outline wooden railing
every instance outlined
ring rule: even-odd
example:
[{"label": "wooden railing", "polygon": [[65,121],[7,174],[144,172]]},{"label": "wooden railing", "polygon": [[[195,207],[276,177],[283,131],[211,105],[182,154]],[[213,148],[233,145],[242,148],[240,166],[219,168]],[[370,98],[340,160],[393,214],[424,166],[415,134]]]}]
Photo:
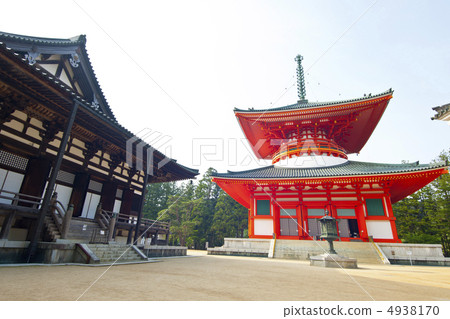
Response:
[{"label": "wooden railing", "polygon": [[20,193],[16,192],[13,192],[5,190],[0,190],[0,199],[3,199],[10,200],[12,206],[20,206],[29,207],[37,209],[39,209],[42,203],[43,199],[43,198]]},{"label": "wooden railing", "polygon": [[90,243],[93,244],[104,244],[108,243],[109,232],[108,230],[100,229],[94,229],[91,236]]},{"label": "wooden railing", "polygon": [[[169,231],[170,225],[169,223],[154,220],[145,218],[141,218],[140,227],[144,227],[145,229],[150,228],[157,228],[160,230]],[[116,222],[122,226],[124,226],[124,224],[135,225],[137,224],[137,216],[124,214],[117,214]],[[109,221],[110,221],[114,213],[109,211],[102,210],[99,216],[98,220],[105,224],[105,225],[109,225]]]},{"label": "wooden railing", "polygon": [[97,216],[96,214],[96,219],[99,225],[102,229],[109,229],[109,227],[113,213],[111,212],[106,211],[102,209],[99,209]]},{"label": "wooden railing", "polygon": [[[43,198],[26,194],[4,190],[0,190],[0,198],[8,201],[10,200],[12,204],[3,204],[6,205],[13,206],[17,206],[19,210],[23,207],[24,210],[28,210],[30,209],[36,213],[38,213],[41,208],[43,202]],[[54,222],[60,232],[62,231],[62,226],[66,212],[61,202],[57,200],[57,195],[55,192],[51,199],[49,210],[50,215]]]}]

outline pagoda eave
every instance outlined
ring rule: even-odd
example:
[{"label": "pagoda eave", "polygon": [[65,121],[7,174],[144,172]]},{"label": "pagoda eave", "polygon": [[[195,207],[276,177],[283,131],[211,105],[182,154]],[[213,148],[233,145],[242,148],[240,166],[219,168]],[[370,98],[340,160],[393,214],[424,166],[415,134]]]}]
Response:
[{"label": "pagoda eave", "polygon": [[330,138],[334,139],[339,145],[346,149],[348,154],[359,153],[373,132],[392,97],[392,91],[383,95],[347,103],[338,103],[316,107],[305,107],[293,109],[284,109],[276,111],[257,111],[245,112],[235,109],[235,114],[244,133],[257,157],[261,159],[270,159],[278,144],[272,141],[286,139],[287,132],[305,129],[311,130],[324,129],[328,132]]},{"label": "pagoda eave", "polygon": [[[213,181],[216,183],[233,198],[244,206],[250,208],[250,190],[258,187],[263,189],[266,187],[281,187],[288,191],[297,188],[327,191],[322,185],[328,185],[329,190],[338,192],[343,191],[354,190],[356,185],[368,185],[368,191],[378,191],[383,190],[389,193],[393,204],[420,189],[441,175],[448,173],[448,167],[439,167],[419,171],[402,173],[382,174],[371,174],[352,176],[313,177],[307,178],[253,178],[213,177]],[[371,189],[373,184],[377,184],[379,188]],[[267,195],[272,195],[272,191],[267,191]],[[351,188],[344,188],[347,186]]]}]

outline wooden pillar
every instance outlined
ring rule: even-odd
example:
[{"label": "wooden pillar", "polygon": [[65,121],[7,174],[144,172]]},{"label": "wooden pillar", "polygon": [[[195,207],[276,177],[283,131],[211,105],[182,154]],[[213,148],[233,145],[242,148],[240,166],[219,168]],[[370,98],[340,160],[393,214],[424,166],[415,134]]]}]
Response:
[{"label": "wooden pillar", "polygon": [[120,210],[120,214],[129,215],[131,214],[131,207],[132,209],[134,191],[130,189],[124,189],[123,191],[122,202]]},{"label": "wooden pillar", "polygon": [[62,137],[55,162],[52,170],[42,202],[40,210],[38,219],[36,224],[36,228],[29,245],[27,262],[31,261],[37,249],[37,245],[44,225],[44,220],[49,208],[50,201],[52,194],[56,181],[57,175],[59,171],[71,132],[78,108],[79,102],[75,100],[72,107],[72,110]]},{"label": "wooden pillar", "polygon": [[298,223],[299,227],[298,232],[300,239],[307,239],[308,237],[307,221],[305,209],[303,205],[303,191],[306,185],[302,184],[296,184],[294,186],[298,193],[299,202],[298,205]]},{"label": "wooden pillar", "polygon": [[363,241],[369,241],[368,237],[368,233],[367,229],[366,220],[365,208],[363,206],[365,205],[362,196],[360,188],[360,185],[359,185],[355,183],[351,186],[355,188],[355,189],[357,196],[357,200],[358,206],[355,207],[355,209],[360,236]]},{"label": "wooden pillar", "polygon": [[73,216],[76,217],[81,216],[83,207],[87,192],[90,178],[90,174],[83,172],[79,172],[81,173],[76,173],[74,181],[73,188],[71,196],[69,203],[74,205]]},{"label": "wooden pillar", "polygon": [[132,225],[134,224],[130,224],[130,226],[128,230],[127,243],[127,245],[130,245],[132,243],[132,239],[133,231],[134,227]]},{"label": "wooden pillar", "polygon": [[101,194],[101,198],[100,202],[102,203],[102,208],[107,211],[113,211],[114,207],[114,204],[116,196],[117,188],[117,184],[113,182],[104,182],[103,185]]},{"label": "wooden pillar", "polygon": [[68,210],[67,210],[63,220],[61,236],[62,239],[66,239],[69,233],[71,220],[72,219],[74,206],[73,204],[69,204]]},{"label": "wooden pillar", "polygon": [[134,243],[136,244],[140,234],[140,227],[142,215],[142,211],[144,206],[146,193],[146,187],[148,180],[148,175],[144,170],[144,180],[143,184],[142,193],[139,204],[138,213],[137,223],[136,225],[134,239]]},{"label": "wooden pillar", "polygon": [[[34,196],[41,197],[44,191],[45,186],[51,167],[51,163],[50,159],[42,157],[35,157],[29,159],[26,170],[24,178],[19,192],[23,194]],[[29,206],[31,205],[22,202],[21,206]]]},{"label": "wooden pillar", "polygon": [[389,211],[385,212],[389,215],[389,219],[392,231],[393,237],[393,241],[397,243],[401,243],[401,241],[398,237],[396,225],[396,219],[393,212],[391,199],[390,195],[389,190],[386,190],[385,193],[385,198],[387,209]]},{"label": "wooden pillar", "polygon": [[250,208],[248,212],[249,216],[248,217],[248,236],[249,238],[253,238],[254,234],[254,220],[255,210],[254,199],[254,195],[253,191],[251,191],[250,200]]},{"label": "wooden pillar", "polygon": [[115,214],[114,212],[110,220],[109,225],[108,242],[111,242],[114,237],[115,228],[117,216],[116,212]]},{"label": "wooden pillar", "polygon": [[0,239],[8,239],[9,233],[12,227],[16,215],[16,211],[13,211],[5,217],[0,234]]}]

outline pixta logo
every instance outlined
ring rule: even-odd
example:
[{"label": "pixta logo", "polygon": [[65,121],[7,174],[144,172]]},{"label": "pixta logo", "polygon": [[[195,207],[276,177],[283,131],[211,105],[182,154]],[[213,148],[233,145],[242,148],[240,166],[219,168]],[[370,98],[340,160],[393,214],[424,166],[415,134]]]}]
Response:
[{"label": "pixta logo", "polygon": [[[158,131],[155,131],[149,128],[145,128],[138,133],[138,134],[127,140],[126,145],[126,161],[127,165],[134,168],[139,171],[145,169],[148,175],[153,176],[154,174],[154,168],[160,169],[171,160],[172,148],[170,144],[169,144],[173,137],[164,134]],[[166,156],[156,164],[154,161],[155,159],[154,154],[157,149]],[[144,169],[144,163],[146,163],[146,167]],[[135,155],[133,159],[133,154]]]}]

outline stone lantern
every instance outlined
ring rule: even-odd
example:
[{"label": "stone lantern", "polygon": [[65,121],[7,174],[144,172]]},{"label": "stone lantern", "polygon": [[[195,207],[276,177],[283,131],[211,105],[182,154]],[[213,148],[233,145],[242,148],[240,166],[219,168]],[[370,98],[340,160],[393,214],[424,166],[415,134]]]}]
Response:
[{"label": "stone lantern", "polygon": [[310,256],[310,266],[330,267],[351,268],[357,268],[357,260],[354,258],[348,258],[343,256],[339,256],[334,249],[333,245],[333,241],[339,238],[338,234],[337,229],[336,219],[330,216],[327,210],[325,212],[325,216],[320,219],[319,220],[321,232],[320,238],[328,241],[329,245],[329,252],[316,256]]},{"label": "stone lantern", "polygon": [[337,254],[333,246],[333,241],[339,238],[337,231],[336,220],[336,219],[331,216],[327,215],[329,214],[328,210],[325,211],[325,216],[320,219],[319,220],[321,229],[321,233],[320,238],[323,239],[327,240],[329,244],[329,253],[332,254]]}]

